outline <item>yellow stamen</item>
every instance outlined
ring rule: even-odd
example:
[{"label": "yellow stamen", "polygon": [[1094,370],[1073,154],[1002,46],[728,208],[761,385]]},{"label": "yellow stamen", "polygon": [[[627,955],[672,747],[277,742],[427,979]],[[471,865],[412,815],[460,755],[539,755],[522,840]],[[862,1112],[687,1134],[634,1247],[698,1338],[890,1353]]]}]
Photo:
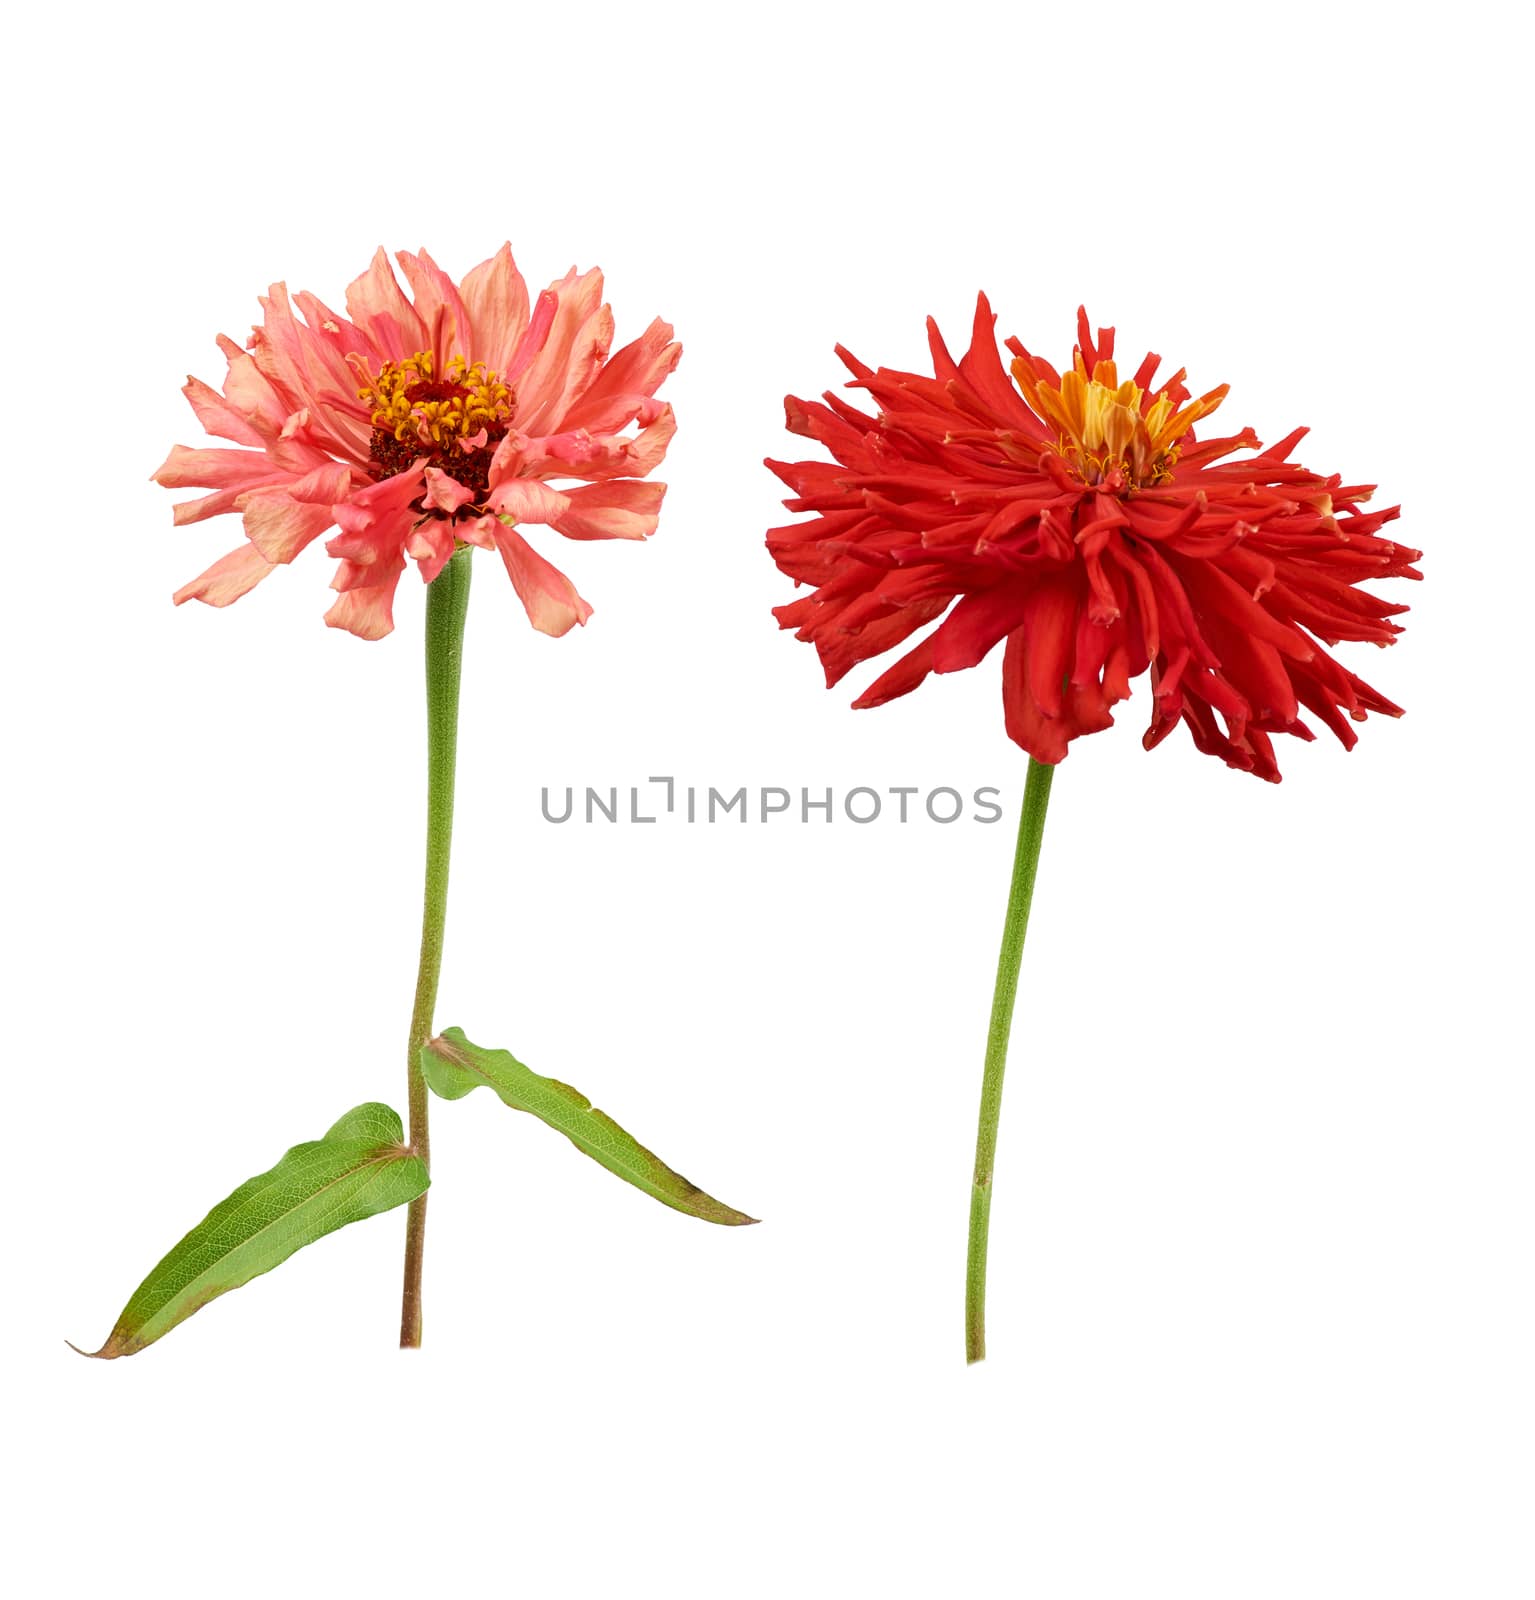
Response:
[{"label": "yellow stamen", "polygon": [[1056,450],[1088,485],[1105,484],[1128,491],[1170,481],[1179,455],[1178,443],[1194,424],[1217,408],[1229,390],[1225,384],[1179,409],[1165,392],[1144,407],[1143,391],[1130,379],[1120,383],[1114,361],[1100,359],[1089,376],[1079,350],[1072,368],[1061,377],[1058,386],[1040,377],[1023,358],[1014,359],[1011,370],[1027,402],[1057,433]]},{"label": "yellow stamen", "polygon": [[387,361],[375,378],[358,358],[353,359],[362,382],[357,397],[372,404],[372,426],[392,435],[398,442],[424,446],[428,450],[444,450],[485,430],[504,430],[510,421],[514,396],[512,389],[482,362],[468,363],[461,354],[451,357],[441,378],[434,375],[435,355],[428,349],[398,361]]}]

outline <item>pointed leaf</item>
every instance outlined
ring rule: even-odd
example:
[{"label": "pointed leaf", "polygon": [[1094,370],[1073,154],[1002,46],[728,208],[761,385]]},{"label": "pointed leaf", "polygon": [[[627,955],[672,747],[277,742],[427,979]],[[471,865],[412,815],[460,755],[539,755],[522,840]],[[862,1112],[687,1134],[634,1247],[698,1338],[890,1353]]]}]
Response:
[{"label": "pointed leaf", "polygon": [[757,1220],[719,1202],[662,1162],[576,1089],[560,1081],[536,1074],[506,1051],[481,1049],[468,1041],[460,1028],[447,1028],[422,1049],[420,1059],[428,1086],[443,1099],[456,1100],[483,1084],[489,1086],[509,1108],[530,1113],[569,1138],[576,1147],[616,1175],[670,1207],[712,1223],[734,1226],[753,1223]]},{"label": "pointed leaf", "polygon": [[219,1204],[160,1261],[135,1291],[97,1357],[109,1359],[137,1353],[217,1297],[274,1268],[304,1246],[345,1225],[411,1201],[426,1190],[429,1180],[425,1164],[405,1147],[400,1117],[385,1104],[369,1103],[354,1108],[333,1125],[321,1139],[292,1147],[271,1170],[247,1181]]}]

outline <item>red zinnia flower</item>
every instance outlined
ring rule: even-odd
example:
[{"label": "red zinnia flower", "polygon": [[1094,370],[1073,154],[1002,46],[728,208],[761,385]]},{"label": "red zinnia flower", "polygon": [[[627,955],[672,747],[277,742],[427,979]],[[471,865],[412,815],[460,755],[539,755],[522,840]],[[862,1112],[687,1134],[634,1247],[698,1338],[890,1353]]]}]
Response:
[{"label": "red zinnia flower", "polygon": [[910,692],[929,674],[974,666],[1004,638],[1003,695],[1007,733],[1037,760],[1058,764],[1073,738],[1108,727],[1133,678],[1150,670],[1154,706],[1143,744],[1150,750],[1182,719],[1200,750],[1278,782],[1271,734],[1314,737],[1299,712],[1305,706],[1351,748],[1351,719],[1401,710],[1338,663],[1317,641],[1390,643],[1400,630],[1389,618],[1406,610],[1356,587],[1367,579],[1416,576],[1418,553],[1377,535],[1400,509],[1361,510],[1373,488],[1315,474],[1288,460],[1305,428],[1264,450],[1251,430],[1197,443],[1192,426],[1220,405],[1226,385],[1190,402],[1182,370],[1153,390],[1159,357],[1149,354],[1129,380],[1119,379],[1110,328],[1093,338],[1082,310],[1072,368],[1063,375],[1011,338],[1013,384],[1003,369],[986,296],[979,297],[969,352],[956,364],[929,319],[934,376],[865,366],[839,347],[838,354],[879,408],[873,417],[828,393],[823,404],[786,400],[788,429],[820,441],[837,460],[767,463],[796,493],[785,505],[816,517],[769,532],[768,547],[782,572],[816,590],[774,613],[817,647],[830,686],[858,663],[886,652],[929,622],[945,619],[853,703],[868,708]]},{"label": "red zinnia flower", "polygon": [[[174,596],[227,606],[333,526],[342,529],[325,547],[339,562],[327,623],[372,640],[391,631],[393,594],[408,558],[430,583],[461,543],[497,548],[535,629],[560,636],[592,613],[567,577],[532,549],[513,524],[546,523],[570,539],[644,538],[654,531],[666,485],[640,482],[662,459],[675,429],[671,406],[653,397],[681,354],[668,323],[655,319],[641,337],[609,357],[614,325],[600,271],[570,272],[531,301],[506,245],[456,284],[423,252],[396,255],[415,299],[403,292],[382,249],[346,293],[346,318],[301,292],[296,317],[284,284],[274,284],[246,350],[220,336],[229,368],[222,394],[192,378],[184,391],[204,428],[241,449],[174,449],[153,477],[165,487],[203,487],[214,492],[174,508],[178,526],[235,510],[243,514],[246,541]],[[558,490],[548,480],[578,480]]]}]

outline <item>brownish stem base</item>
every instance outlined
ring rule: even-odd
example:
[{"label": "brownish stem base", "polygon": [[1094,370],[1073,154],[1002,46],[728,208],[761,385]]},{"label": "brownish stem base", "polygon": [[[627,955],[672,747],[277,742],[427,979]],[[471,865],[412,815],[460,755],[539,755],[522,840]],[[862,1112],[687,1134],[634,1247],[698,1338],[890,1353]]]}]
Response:
[{"label": "brownish stem base", "polygon": [[427,1196],[423,1194],[410,1204],[408,1211],[400,1335],[400,1349],[420,1348],[422,1324],[422,1280],[426,1223]]}]

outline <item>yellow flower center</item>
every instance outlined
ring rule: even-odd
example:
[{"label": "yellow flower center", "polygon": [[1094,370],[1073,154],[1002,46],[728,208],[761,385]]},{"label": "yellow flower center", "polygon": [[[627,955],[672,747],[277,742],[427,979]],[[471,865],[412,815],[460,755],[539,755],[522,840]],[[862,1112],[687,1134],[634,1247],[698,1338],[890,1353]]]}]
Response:
[{"label": "yellow flower center", "polygon": [[1098,360],[1089,376],[1079,351],[1072,370],[1063,375],[1058,387],[1038,376],[1022,358],[1013,360],[1012,372],[1025,398],[1038,415],[1057,431],[1056,450],[1086,485],[1124,492],[1169,482],[1179,455],[1178,443],[1194,423],[1217,408],[1228,391],[1226,384],[1179,408],[1165,392],[1147,407],[1142,390],[1131,380],[1119,381],[1114,360]]},{"label": "yellow flower center", "polygon": [[452,356],[440,377],[435,374],[435,354],[428,349],[399,361],[386,362],[375,378],[359,362],[359,399],[372,403],[371,424],[401,444],[420,446],[424,453],[435,454],[478,435],[483,428],[489,434],[504,433],[511,416],[513,392],[496,373],[488,370],[483,362],[468,363],[462,355]]}]

